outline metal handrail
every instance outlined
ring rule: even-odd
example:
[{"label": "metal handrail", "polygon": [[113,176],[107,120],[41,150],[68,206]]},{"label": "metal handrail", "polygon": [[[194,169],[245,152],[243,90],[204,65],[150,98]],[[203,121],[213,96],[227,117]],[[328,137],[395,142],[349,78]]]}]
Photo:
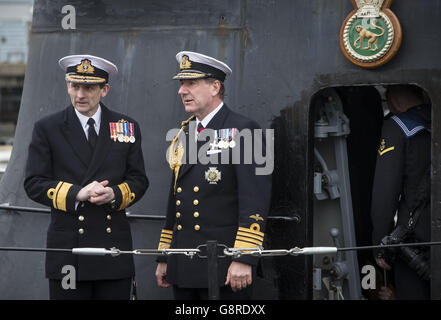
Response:
[{"label": "metal handrail", "polygon": [[[48,214],[52,211],[51,210],[47,208],[38,208],[28,207],[14,206],[7,204],[0,204],[0,210],[13,211],[28,212],[43,213]],[[126,214],[127,218],[136,219],[157,220],[165,220],[165,216],[155,215],[133,214],[129,213],[131,212],[126,212]]]},{"label": "metal handrail", "polygon": [[[0,204],[0,210],[11,211],[29,212],[42,213],[48,214],[52,211],[48,208],[41,208],[29,207],[15,206],[11,205],[7,204]],[[141,219],[158,221],[165,220],[166,216],[157,215],[135,214],[131,214],[128,210],[126,213],[127,218],[134,219]],[[284,216],[268,216],[267,219],[270,220],[280,220],[293,222],[298,223],[300,222],[300,218],[296,215],[292,217]]]}]

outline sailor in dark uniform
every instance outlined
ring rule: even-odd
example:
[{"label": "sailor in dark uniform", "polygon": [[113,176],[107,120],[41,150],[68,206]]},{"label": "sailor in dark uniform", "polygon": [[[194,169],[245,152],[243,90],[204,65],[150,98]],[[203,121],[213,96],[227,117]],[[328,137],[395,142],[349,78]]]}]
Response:
[{"label": "sailor in dark uniform", "polygon": [[[257,247],[262,245],[264,237],[264,229],[270,204],[271,182],[271,174],[262,175],[256,174],[257,164],[253,161],[246,163],[247,147],[253,146],[253,140],[245,146],[242,139],[235,139],[242,131],[260,129],[257,123],[229,109],[223,102],[224,88],[223,81],[232,71],[226,64],[211,57],[193,52],[185,51],[177,54],[176,58],[180,66],[180,72],[173,78],[180,80],[181,85],[178,93],[181,97],[186,111],[193,116],[182,124],[181,131],[172,142],[169,161],[173,174],[169,195],[166,222],[160,238],[159,249],[176,248],[194,248],[205,244],[207,240],[214,240],[228,247],[243,248]],[[156,274],[159,287],[173,286],[175,299],[207,299],[208,278],[207,273],[207,259],[196,257],[190,258],[180,255],[171,255],[167,258],[159,256]],[[218,259],[219,266],[218,281],[220,288],[220,299],[247,299],[251,297],[251,287],[254,267],[257,262],[255,257],[243,256],[237,259],[223,258]],[[235,163],[232,156],[235,150],[240,150],[238,156]],[[199,160],[205,155],[211,156],[208,163]],[[197,150],[192,151],[191,143],[197,141]],[[211,143],[206,143],[202,136],[211,138]],[[199,150],[199,157],[192,162],[192,156],[196,155]],[[263,141],[262,137],[253,137],[254,140]],[[229,161],[221,161],[223,157]],[[248,152],[252,153],[252,147]]]},{"label": "sailor in dark uniform", "polygon": [[[117,74],[117,67],[112,63],[104,59],[89,55],[75,55],[62,58],[58,63],[66,72],[67,90],[72,102],[66,109],[48,116],[36,122],[34,128],[29,150],[24,186],[29,198],[51,208],[51,219],[47,234],[47,247],[54,248],[95,247],[104,248],[116,247],[122,250],[132,250],[132,240],[130,227],[125,214],[125,208],[133,204],[142,197],[148,186],[141,146],[141,135],[138,123],[125,115],[111,111],[99,101],[108,93],[110,87],[108,83],[109,75]],[[134,275],[134,265],[132,256],[127,255],[115,257],[89,256],[75,256],[71,254],[46,253],[46,276],[49,280],[49,293],[51,299],[130,299],[131,280]],[[63,285],[62,280],[66,273],[65,266],[74,267],[76,284]]]},{"label": "sailor in dark uniform", "polygon": [[[431,152],[431,106],[423,103],[423,96],[420,88],[408,85],[397,85],[388,87],[387,94],[388,105],[393,114],[389,115],[384,121],[380,146],[378,151],[372,198],[373,243],[378,244],[394,240],[399,230],[406,230],[407,236],[397,242],[419,242],[430,241],[430,174]],[[391,254],[390,250],[381,249],[375,252],[377,264],[382,268],[390,270],[392,257],[395,277],[396,295],[397,299],[430,299],[430,294],[428,277],[429,273],[428,248],[421,248],[404,251],[400,250]],[[411,216],[413,220],[411,228],[408,228]],[[394,226],[394,217],[397,212],[397,222]],[[397,110],[408,110],[398,114]],[[387,237],[393,232],[394,237]],[[412,258],[415,263],[409,263]]]}]

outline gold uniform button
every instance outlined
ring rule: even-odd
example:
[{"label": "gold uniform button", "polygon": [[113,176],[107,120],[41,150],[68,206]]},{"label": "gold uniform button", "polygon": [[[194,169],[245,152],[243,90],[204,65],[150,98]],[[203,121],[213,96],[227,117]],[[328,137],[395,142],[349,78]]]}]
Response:
[{"label": "gold uniform button", "polygon": [[176,218],[180,218],[181,216],[181,215],[178,211],[176,214]]},{"label": "gold uniform button", "polygon": [[181,201],[179,200],[178,201],[177,199],[176,204],[178,207],[181,203]]},{"label": "gold uniform button", "polygon": [[111,233],[111,229],[109,226],[106,230],[107,233]]},{"label": "gold uniform button", "polygon": [[111,215],[107,215],[106,219],[107,217],[107,220],[111,220],[112,219]]},{"label": "gold uniform button", "polygon": [[198,192],[199,191],[199,187],[197,186],[195,186],[193,190],[195,191],[193,192]]},{"label": "gold uniform button", "polygon": [[180,225],[178,225],[177,228],[177,230],[182,230],[182,226]]},{"label": "gold uniform button", "polygon": [[196,198],[193,202],[193,203],[195,206],[199,204],[199,202]]},{"label": "gold uniform button", "polygon": [[78,218],[79,221],[84,221],[84,216],[80,215]]},{"label": "gold uniform button", "polygon": [[85,205],[85,203],[83,201],[81,204],[82,209]]},{"label": "gold uniform button", "polygon": [[195,225],[194,228],[194,230],[199,231],[200,230],[200,226],[199,225]]},{"label": "gold uniform button", "polygon": [[79,234],[84,234],[84,230],[85,229],[81,228],[78,230]]},{"label": "gold uniform button", "polygon": [[177,190],[178,193],[181,193],[182,192],[182,188],[180,187],[178,187]]},{"label": "gold uniform button", "polygon": [[199,212],[194,212],[194,217],[197,218],[199,217]]}]

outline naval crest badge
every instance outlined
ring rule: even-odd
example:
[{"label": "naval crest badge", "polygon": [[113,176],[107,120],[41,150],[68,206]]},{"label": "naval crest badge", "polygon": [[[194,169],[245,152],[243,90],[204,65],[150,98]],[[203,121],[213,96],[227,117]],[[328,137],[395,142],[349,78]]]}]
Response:
[{"label": "naval crest badge", "polygon": [[186,55],[185,54],[182,58],[181,62],[180,63],[180,70],[189,69],[191,68],[191,62],[189,61],[189,57]]},{"label": "naval crest badge", "polygon": [[77,65],[77,73],[80,73],[93,74],[95,70],[94,71],[94,67],[91,65],[91,61],[87,59],[85,59],[81,61],[81,64]]},{"label": "naval crest badge", "polygon": [[351,0],[355,9],[347,17],[343,23],[340,32],[340,46],[343,53],[347,59],[356,65],[365,68],[374,68],[382,65],[386,63],[395,56],[401,44],[402,36],[402,31],[400,23],[397,17],[389,8],[393,0]]}]

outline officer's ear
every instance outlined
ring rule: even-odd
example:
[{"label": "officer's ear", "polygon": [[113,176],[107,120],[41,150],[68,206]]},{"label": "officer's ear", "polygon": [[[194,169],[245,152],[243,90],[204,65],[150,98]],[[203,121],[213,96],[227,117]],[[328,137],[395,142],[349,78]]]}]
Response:
[{"label": "officer's ear", "polygon": [[221,82],[219,80],[215,79],[211,81],[211,84],[213,89],[212,93],[213,91],[213,96],[217,96],[219,93],[221,86]]},{"label": "officer's ear", "polygon": [[104,98],[108,93],[110,89],[110,85],[107,83],[103,85],[100,85],[101,93],[101,98]]}]

